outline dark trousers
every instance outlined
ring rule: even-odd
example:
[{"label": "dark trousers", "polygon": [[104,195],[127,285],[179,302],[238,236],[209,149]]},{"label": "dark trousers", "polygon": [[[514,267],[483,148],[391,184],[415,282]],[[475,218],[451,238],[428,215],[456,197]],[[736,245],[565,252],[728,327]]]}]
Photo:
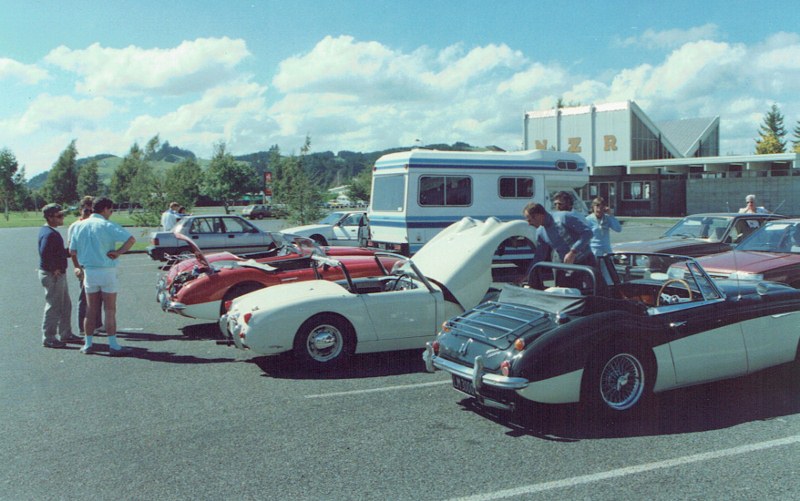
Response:
[{"label": "dark trousers", "polygon": [[[78,311],[79,329],[82,333],[84,330],[84,320],[85,320],[88,307],[88,303],[85,291],[83,280],[80,280],[80,292],[78,304]],[[99,307],[97,311],[96,324],[97,327],[102,327],[102,293],[99,299]]]}]

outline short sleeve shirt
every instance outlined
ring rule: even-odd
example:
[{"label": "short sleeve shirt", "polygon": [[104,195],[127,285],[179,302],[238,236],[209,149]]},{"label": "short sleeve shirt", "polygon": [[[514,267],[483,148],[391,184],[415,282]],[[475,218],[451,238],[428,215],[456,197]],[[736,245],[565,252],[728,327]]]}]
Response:
[{"label": "short sleeve shirt", "polygon": [[116,243],[127,241],[132,235],[119,224],[109,221],[99,214],[93,214],[74,228],[69,245],[71,251],[76,251],[79,263],[86,268],[109,268],[117,266],[117,261],[108,257],[107,253],[116,249]]}]

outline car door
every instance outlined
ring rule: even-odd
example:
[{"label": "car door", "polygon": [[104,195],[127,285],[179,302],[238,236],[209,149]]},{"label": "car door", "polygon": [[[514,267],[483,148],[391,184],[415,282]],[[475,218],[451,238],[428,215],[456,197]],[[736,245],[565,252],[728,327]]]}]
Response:
[{"label": "car door", "polygon": [[269,245],[266,233],[262,232],[246,221],[238,217],[220,217],[226,248],[240,253],[256,251]]},{"label": "car door", "polygon": [[359,230],[363,223],[364,214],[360,213],[350,213],[333,226],[334,239],[341,241],[352,241],[354,242],[358,240]]},{"label": "car door", "polygon": [[730,302],[720,299],[712,301],[705,301],[674,308],[674,311],[659,315],[667,330],[677,385],[679,386],[717,380],[747,374],[747,357],[741,323]]},{"label": "car door", "polygon": [[223,227],[219,216],[209,216],[207,217],[197,217],[192,220],[188,235],[197,245],[201,249],[205,251],[213,251],[226,248],[227,240],[223,234]]},{"label": "car door", "polygon": [[800,324],[800,312],[794,311],[777,311],[743,322],[742,326],[748,361],[748,371],[753,372],[783,363],[789,362],[795,359],[800,335],[798,328]]},{"label": "car door", "polygon": [[415,346],[413,342],[407,344],[411,338],[423,338],[430,339],[436,335],[440,323],[437,319],[437,292],[433,293],[424,287],[420,286],[416,289],[391,291],[360,295],[375,330],[378,340],[384,344],[398,343],[396,349]]}]

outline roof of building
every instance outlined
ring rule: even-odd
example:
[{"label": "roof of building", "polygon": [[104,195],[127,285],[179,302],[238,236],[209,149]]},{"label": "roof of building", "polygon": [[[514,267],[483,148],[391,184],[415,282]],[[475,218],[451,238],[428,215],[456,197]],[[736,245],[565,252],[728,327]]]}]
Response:
[{"label": "roof of building", "polygon": [[668,121],[660,121],[655,123],[658,128],[681,153],[685,157],[692,157],[699,144],[699,140],[703,139],[713,128],[719,121],[718,117],[703,117]]}]

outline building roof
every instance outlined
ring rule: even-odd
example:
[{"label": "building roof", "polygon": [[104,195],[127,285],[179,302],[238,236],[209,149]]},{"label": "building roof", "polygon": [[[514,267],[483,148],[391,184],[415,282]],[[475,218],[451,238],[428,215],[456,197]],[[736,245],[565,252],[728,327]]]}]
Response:
[{"label": "building roof", "polygon": [[700,140],[704,139],[713,129],[719,123],[719,117],[702,117],[678,120],[655,122],[658,128],[680,152],[683,157],[692,157],[699,146]]}]

